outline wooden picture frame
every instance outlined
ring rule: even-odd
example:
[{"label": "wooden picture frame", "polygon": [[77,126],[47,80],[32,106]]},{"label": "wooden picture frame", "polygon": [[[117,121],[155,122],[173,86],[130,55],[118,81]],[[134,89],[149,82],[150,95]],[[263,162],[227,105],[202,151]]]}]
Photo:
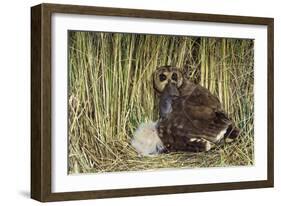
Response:
[{"label": "wooden picture frame", "polygon": [[[274,54],[273,56],[274,21],[272,18],[250,17],[207,14],[144,10],[111,8],[69,5],[47,4],[41,4],[31,8],[31,198],[44,202],[53,201],[75,200],[101,198],[166,194],[228,190],[258,188],[273,187],[274,181],[274,142],[273,138],[274,130],[274,107],[273,68]],[[51,90],[52,84],[51,65],[52,59],[51,49],[52,25],[51,18],[54,13],[121,17],[153,19],[176,20],[198,22],[208,22],[253,25],[262,25],[267,27],[267,111],[267,180],[235,182],[198,184],[190,185],[172,185],[168,186],[102,190],[88,191],[52,192],[52,151],[51,147],[52,143],[51,139],[52,131],[51,132],[52,118],[51,108],[52,94]]]}]

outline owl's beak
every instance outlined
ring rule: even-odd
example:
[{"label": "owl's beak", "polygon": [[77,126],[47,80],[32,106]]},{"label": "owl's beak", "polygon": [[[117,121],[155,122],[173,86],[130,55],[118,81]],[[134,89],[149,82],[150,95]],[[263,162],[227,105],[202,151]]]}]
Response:
[{"label": "owl's beak", "polygon": [[171,96],[179,96],[179,92],[176,84],[171,82],[170,80],[169,80],[164,90],[164,92],[169,94]]}]

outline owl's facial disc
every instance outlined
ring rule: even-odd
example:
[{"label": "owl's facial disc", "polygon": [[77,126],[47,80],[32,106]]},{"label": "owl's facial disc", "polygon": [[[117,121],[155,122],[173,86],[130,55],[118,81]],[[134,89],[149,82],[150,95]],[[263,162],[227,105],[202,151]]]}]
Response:
[{"label": "owl's facial disc", "polygon": [[162,93],[166,87],[170,84],[172,84],[176,86],[178,88],[182,85],[183,81],[183,77],[181,72],[177,68],[168,66],[162,66],[164,67],[160,67],[154,72],[153,79],[154,87],[157,92]]}]

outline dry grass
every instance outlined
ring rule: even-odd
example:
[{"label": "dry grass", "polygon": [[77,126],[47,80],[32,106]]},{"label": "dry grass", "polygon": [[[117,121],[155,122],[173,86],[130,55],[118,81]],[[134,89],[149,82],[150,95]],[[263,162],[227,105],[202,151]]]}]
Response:
[{"label": "dry grass", "polygon": [[[80,32],[71,31],[69,37],[69,173],[84,173],[118,171],[144,170],[159,168],[202,167],[249,165],[253,164],[253,114],[254,110],[253,91],[253,40],[210,38],[194,38],[179,36],[171,36]],[[158,119],[157,99],[152,88],[152,74],[156,67],[162,65],[172,65],[185,69],[192,80],[205,86],[220,99],[225,110],[242,130],[241,138],[236,142],[226,145],[222,145],[206,153],[172,153],[149,157],[139,157],[130,144],[132,134],[140,123]]]}]

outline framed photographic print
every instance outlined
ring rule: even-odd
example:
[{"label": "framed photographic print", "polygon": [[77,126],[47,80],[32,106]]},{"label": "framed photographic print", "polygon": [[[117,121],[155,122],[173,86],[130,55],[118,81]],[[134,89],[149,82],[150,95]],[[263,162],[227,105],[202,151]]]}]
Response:
[{"label": "framed photographic print", "polygon": [[31,8],[31,161],[31,197],[42,202],[67,200],[195,192],[258,188],[273,187],[274,173],[273,156],[274,152],[273,131],[273,19],[267,18],[128,9],[49,4],[41,4]]}]

